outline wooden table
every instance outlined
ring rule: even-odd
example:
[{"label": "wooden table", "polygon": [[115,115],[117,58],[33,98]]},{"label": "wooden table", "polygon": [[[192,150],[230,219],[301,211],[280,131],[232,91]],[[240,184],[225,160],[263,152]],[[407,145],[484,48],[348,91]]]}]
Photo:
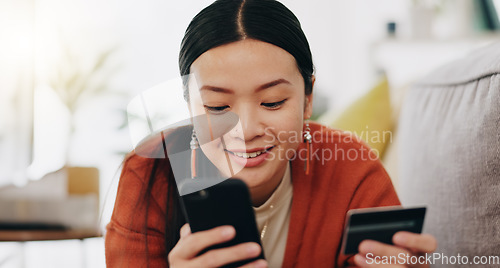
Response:
[{"label": "wooden table", "polygon": [[14,241],[21,242],[37,241],[58,240],[80,239],[81,240],[86,238],[101,237],[102,235],[99,230],[7,230],[0,230],[0,242]]}]

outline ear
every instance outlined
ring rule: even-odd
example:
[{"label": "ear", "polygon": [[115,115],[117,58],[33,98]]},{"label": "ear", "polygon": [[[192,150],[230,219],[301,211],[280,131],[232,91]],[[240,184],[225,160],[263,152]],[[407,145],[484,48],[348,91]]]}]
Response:
[{"label": "ear", "polygon": [[[304,116],[304,120],[305,120],[309,119],[312,115],[313,109],[313,93],[310,94],[305,96],[305,101]],[[313,74],[311,77],[312,84],[312,88],[314,88],[315,78],[315,77]]]}]

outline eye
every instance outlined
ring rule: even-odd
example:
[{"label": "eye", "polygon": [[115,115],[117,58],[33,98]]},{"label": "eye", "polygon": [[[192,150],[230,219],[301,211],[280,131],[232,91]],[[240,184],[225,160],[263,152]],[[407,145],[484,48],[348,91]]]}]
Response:
[{"label": "eye", "polygon": [[229,108],[229,106],[228,105],[222,106],[210,106],[204,105],[205,109],[209,111],[210,113],[217,114],[225,112],[225,110]]},{"label": "eye", "polygon": [[276,109],[281,107],[281,105],[288,99],[284,99],[282,100],[277,102],[267,103],[261,103],[261,105],[267,108],[272,109]]}]

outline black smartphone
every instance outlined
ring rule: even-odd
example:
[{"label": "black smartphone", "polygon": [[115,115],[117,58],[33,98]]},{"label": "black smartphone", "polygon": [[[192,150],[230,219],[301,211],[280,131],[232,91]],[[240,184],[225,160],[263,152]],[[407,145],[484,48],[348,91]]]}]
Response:
[{"label": "black smartphone", "polygon": [[421,233],[423,226],[426,209],[426,207],[405,208],[399,207],[381,207],[377,208],[370,208],[349,210],[347,216],[342,247],[342,252],[346,255],[354,254],[358,253],[359,244],[364,240],[368,239],[377,241],[388,244],[392,244],[392,238],[395,233],[401,231],[406,231],[416,233]]},{"label": "black smartphone", "polygon": [[[204,178],[196,178],[184,182],[180,188],[180,192],[190,192],[181,196],[181,202],[185,216],[191,228],[192,232],[204,231],[219,226],[226,225],[230,225],[234,227],[236,231],[235,237],[230,241],[207,248],[201,254],[211,249],[227,247],[246,242],[256,242],[262,247],[248,188],[246,184],[239,179],[232,178],[224,180],[215,184],[210,179]],[[262,250],[260,256],[250,259],[229,264],[223,267],[238,267],[258,259],[264,259],[264,254]]]}]

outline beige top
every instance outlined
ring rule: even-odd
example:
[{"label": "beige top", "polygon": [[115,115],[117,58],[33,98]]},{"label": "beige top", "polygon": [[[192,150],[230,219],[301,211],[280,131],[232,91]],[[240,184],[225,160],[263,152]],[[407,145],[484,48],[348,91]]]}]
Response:
[{"label": "beige top", "polygon": [[254,207],[254,210],[259,231],[262,237],[263,236],[262,243],[264,251],[264,254],[270,268],[281,267],[283,262],[286,245],[290,219],[293,190],[290,171],[290,164],[288,164],[283,178],[278,187],[267,201],[259,207]]}]

